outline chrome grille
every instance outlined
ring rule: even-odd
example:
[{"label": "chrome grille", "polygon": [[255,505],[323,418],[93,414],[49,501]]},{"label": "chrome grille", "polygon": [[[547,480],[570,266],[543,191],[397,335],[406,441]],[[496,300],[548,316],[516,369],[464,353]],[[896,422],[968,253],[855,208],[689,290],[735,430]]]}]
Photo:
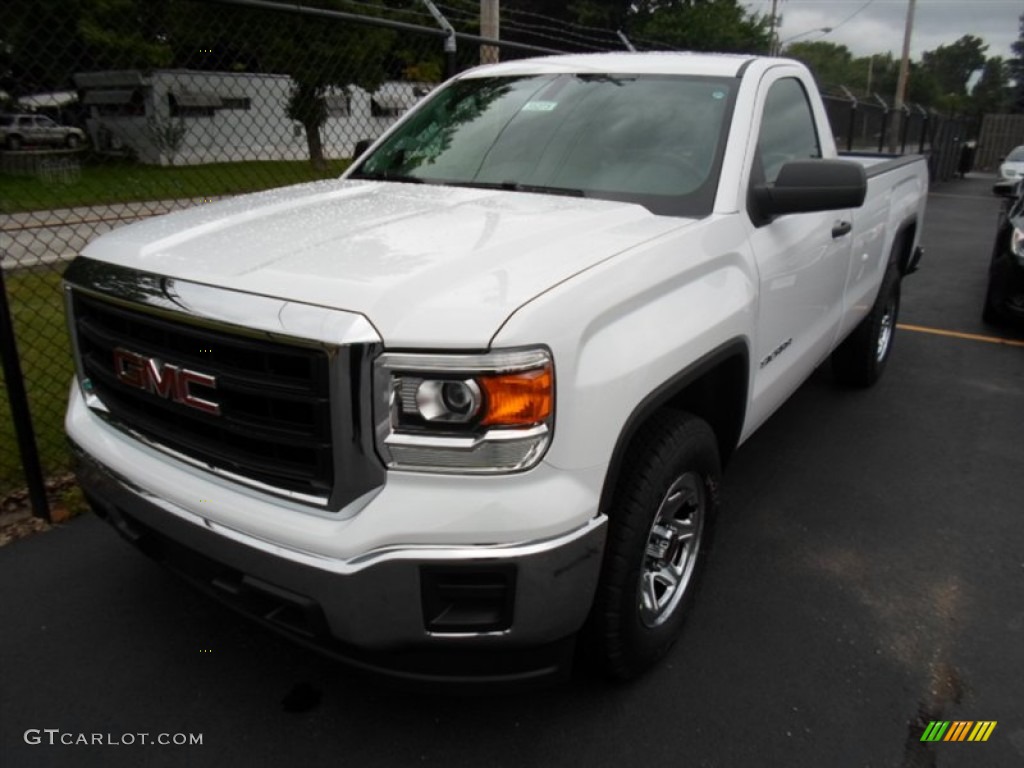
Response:
[{"label": "chrome grille", "polygon": [[[201,463],[277,489],[327,499],[335,483],[330,390],[330,358],[323,348],[294,345],[191,325],[73,292],[72,314],[83,378],[114,420],[165,447]],[[114,350],[120,347],[144,357],[195,370],[216,377],[216,390],[199,387],[203,397],[215,400],[221,409],[219,417],[119,381],[115,371]]]}]

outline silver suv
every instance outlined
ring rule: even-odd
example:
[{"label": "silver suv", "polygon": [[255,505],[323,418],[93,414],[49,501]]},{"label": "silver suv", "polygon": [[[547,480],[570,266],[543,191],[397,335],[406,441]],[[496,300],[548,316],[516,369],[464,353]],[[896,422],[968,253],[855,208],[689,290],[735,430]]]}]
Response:
[{"label": "silver suv", "polygon": [[70,149],[76,149],[84,143],[85,135],[81,129],[75,127],[60,125],[47,116],[28,114],[0,114],[0,138],[4,147],[10,150],[20,150],[23,146],[34,145],[65,146]]}]

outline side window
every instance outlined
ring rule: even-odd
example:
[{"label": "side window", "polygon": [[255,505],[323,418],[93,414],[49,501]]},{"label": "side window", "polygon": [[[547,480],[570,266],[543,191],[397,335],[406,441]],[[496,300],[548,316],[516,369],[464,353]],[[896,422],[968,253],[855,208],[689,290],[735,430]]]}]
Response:
[{"label": "side window", "polygon": [[783,164],[789,161],[822,157],[813,114],[805,91],[798,79],[786,78],[776,82],[771,86],[766,99],[758,143],[758,153],[763,169],[765,181],[771,183],[775,181]]}]

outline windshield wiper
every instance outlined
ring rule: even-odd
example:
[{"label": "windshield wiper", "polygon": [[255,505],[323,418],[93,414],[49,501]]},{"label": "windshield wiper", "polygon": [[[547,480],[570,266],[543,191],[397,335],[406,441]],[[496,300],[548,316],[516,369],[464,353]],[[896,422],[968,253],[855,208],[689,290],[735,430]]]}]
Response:
[{"label": "windshield wiper", "polygon": [[442,186],[454,186],[522,192],[549,194],[576,197],[585,197],[585,190],[578,189],[527,184],[512,181],[492,182],[432,179],[405,175],[387,171],[380,172],[357,172],[348,178],[353,179],[361,179],[423,184],[432,184]]},{"label": "windshield wiper", "polygon": [[521,192],[527,192],[548,194],[577,197],[585,197],[585,190],[579,189],[527,184],[511,181],[494,182],[472,181],[455,181],[451,180],[437,181],[432,180],[428,183],[434,183],[443,185],[458,186],[473,188],[492,189]]},{"label": "windshield wiper", "polygon": [[424,179],[417,177],[395,173],[390,171],[376,172],[371,172],[359,171],[348,178],[353,179],[364,179],[371,180],[390,181],[406,183],[425,183]]}]

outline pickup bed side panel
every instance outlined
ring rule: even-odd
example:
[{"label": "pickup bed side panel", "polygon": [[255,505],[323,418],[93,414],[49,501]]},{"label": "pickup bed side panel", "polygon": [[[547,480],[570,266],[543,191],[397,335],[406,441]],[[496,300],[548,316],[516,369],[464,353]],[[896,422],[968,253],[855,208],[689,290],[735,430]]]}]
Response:
[{"label": "pickup bed side panel", "polygon": [[841,341],[852,331],[868,312],[873,304],[896,239],[910,226],[917,224],[911,246],[916,246],[927,192],[927,171],[923,158],[880,169],[876,171],[868,164],[868,191],[864,206],[854,213],[854,242],[846,290],[845,311],[838,330],[837,342]]},{"label": "pickup bed side panel", "polygon": [[555,288],[519,309],[497,333],[492,346],[511,347],[546,340],[554,353],[557,393],[554,437],[545,462],[564,470],[607,465],[621,432],[634,410],[648,395],[707,354],[739,339],[749,346],[755,312],[757,278],[743,227],[733,215],[710,218],[620,255]]}]

